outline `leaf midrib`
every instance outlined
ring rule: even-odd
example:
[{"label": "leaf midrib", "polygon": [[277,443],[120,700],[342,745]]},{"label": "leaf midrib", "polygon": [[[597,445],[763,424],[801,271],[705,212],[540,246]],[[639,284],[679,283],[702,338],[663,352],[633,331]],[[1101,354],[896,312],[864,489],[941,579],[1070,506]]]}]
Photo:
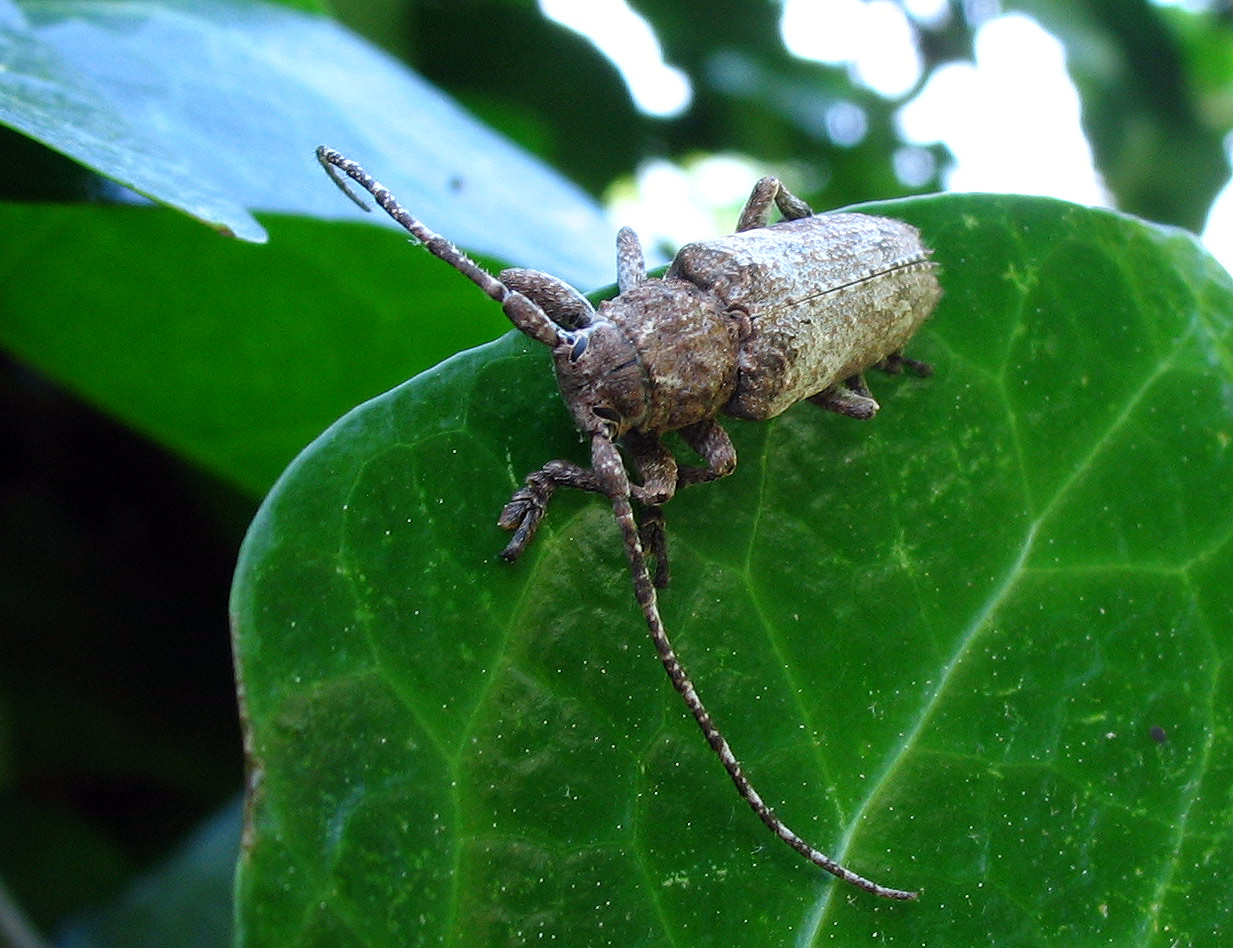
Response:
[{"label": "leaf midrib", "polygon": [[[1175,368],[1178,356],[1191,342],[1197,327],[1193,320],[1186,332],[1180,335],[1167,357],[1160,360],[1153,372],[1147,375],[1126,401],[1122,409],[1056,488],[1049,500],[1028,525],[1018,554],[964,631],[950,657],[942,667],[941,672],[914,725],[891,751],[874,779],[868,783],[865,795],[858,804],[835,853],[835,858],[843,863],[866,813],[893,776],[904,763],[940,704],[954,674],[988,626],[988,620],[1004,603],[1023,576],[1041,529],[1092,465],[1095,459],[1113,439],[1158,380]],[[824,921],[834,904],[837,893],[843,895],[842,886],[837,881],[825,888],[819,897],[817,911],[810,914],[810,930],[804,931],[798,944],[816,944]],[[1194,779],[1198,784],[1204,771],[1201,766]]]}]

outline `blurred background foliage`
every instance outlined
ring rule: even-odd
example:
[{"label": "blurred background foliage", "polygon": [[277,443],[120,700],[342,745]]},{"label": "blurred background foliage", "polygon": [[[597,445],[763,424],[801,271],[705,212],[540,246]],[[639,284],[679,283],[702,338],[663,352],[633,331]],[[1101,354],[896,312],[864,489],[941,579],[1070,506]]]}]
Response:
[{"label": "blurred background foliage", "polygon": [[[205,473],[164,446],[130,430],[10,355],[0,362],[0,426],[10,454],[0,496],[0,875],[9,897],[37,928],[68,944],[162,942],[123,923],[149,895],[149,875],[206,818],[234,800],[242,784],[242,763],[228,648],[226,596],[236,548],[261,494],[239,481]],[[819,208],[940,190],[952,161],[944,145],[905,142],[895,116],[938,68],[970,59],[981,26],[1012,10],[1032,17],[1065,44],[1069,72],[1081,98],[1083,127],[1112,204],[1128,212],[1198,231],[1229,176],[1227,137],[1233,122],[1233,12],[1223,3],[1162,6],[1143,0],[950,1],[925,18],[904,0],[922,64],[919,82],[895,97],[872,91],[845,64],[829,65],[792,56],[780,33],[780,6],[769,0],[633,0],[662,46],[664,59],[689,77],[693,103],[680,114],[662,118],[638,110],[617,68],[587,39],[547,18],[533,0],[338,0],[326,11],[404,61],[490,124],[600,198],[618,193],[651,160],[687,165],[709,154],[733,155],[789,177]],[[9,161],[0,196],[9,203],[98,200],[109,191],[81,167],[6,129],[0,133]],[[197,926],[198,943],[217,943],[227,926],[227,871],[202,870],[182,851],[168,864],[201,893],[215,923]],[[212,828],[206,853],[229,852]],[[49,284],[40,290],[52,299],[65,288]]]}]

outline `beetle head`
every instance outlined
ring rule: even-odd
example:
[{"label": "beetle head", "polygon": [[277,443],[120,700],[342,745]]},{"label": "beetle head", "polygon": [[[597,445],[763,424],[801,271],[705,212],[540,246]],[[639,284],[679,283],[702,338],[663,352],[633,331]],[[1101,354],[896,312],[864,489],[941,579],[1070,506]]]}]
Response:
[{"label": "beetle head", "polygon": [[604,434],[611,440],[615,440],[640,423],[646,416],[649,404],[645,371],[634,345],[616,324],[603,317],[596,317],[586,326],[568,334],[553,350],[559,386],[579,428],[590,434]]},{"label": "beetle head", "polygon": [[645,375],[637,352],[628,337],[610,320],[598,315],[588,300],[575,289],[554,276],[536,270],[510,269],[500,273],[500,281],[535,304],[557,329],[557,337],[552,346],[560,390],[580,429],[590,434],[602,434],[615,441],[646,415],[647,405]]}]

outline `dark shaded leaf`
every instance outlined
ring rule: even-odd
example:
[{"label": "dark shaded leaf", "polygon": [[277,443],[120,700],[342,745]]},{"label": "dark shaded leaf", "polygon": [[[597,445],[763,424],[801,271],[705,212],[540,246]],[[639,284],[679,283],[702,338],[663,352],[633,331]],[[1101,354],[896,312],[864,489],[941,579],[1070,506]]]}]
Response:
[{"label": "dark shaded leaf", "polygon": [[58,948],[225,948],[231,943],[232,913],[231,894],[236,854],[239,844],[242,809],[238,798],[210,817],[170,857],[132,884],[114,904],[94,911],[72,922],[57,940]]},{"label": "dark shaded leaf", "polygon": [[[427,252],[383,229],[289,218],[268,218],[275,239],[265,246],[223,240],[182,218],[158,209],[74,206],[0,205],[0,234],[8,234],[10,251],[0,261],[0,337],[8,350],[127,423],[258,496],[303,446],[338,414],[459,350],[497,336],[509,325],[497,307]],[[335,190],[322,173],[318,184],[328,193]]]}]

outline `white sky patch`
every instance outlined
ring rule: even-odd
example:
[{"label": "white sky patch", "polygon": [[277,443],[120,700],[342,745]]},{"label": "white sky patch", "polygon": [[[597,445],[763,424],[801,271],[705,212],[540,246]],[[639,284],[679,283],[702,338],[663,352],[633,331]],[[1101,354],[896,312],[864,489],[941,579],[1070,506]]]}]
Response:
[{"label": "white sky patch", "polygon": [[1208,12],[1216,8],[1218,4],[1218,0],[1151,0],[1155,5],[1180,7],[1186,11],[1195,12]]},{"label": "white sky patch", "polygon": [[[889,0],[783,0],[780,32],[786,47],[795,56],[835,65],[847,64],[855,81],[888,98],[900,97],[911,90],[920,77],[923,66],[915,41],[913,29],[903,10]],[[928,13],[928,0],[916,0],[916,4]]]},{"label": "white sky patch", "polygon": [[664,62],[661,47],[650,25],[622,0],[539,0],[540,11],[546,16],[584,36],[618,68],[638,109],[647,114],[664,117],[679,115],[687,109],[692,100],[692,85],[683,71]]},{"label": "white sky patch", "polygon": [[665,244],[674,249],[686,243],[732,232],[739,212],[757,179],[764,173],[750,162],[736,156],[712,155],[697,160],[684,167],[661,159],[647,162],[638,169],[634,181],[613,189],[608,200],[609,215],[616,226],[631,226],[642,240],[650,266],[654,248]]},{"label": "white sky patch", "polygon": [[949,19],[950,11],[948,0],[904,0],[903,5],[906,11],[916,22],[930,26],[940,26]]},{"label": "white sky patch", "polygon": [[[1233,274],[1233,182],[1229,182],[1219,193],[1209,211],[1201,239],[1209,251],[1226,270]],[[1232,158],[1233,156],[1233,141],[1227,145]]]},{"label": "white sky patch", "polygon": [[1092,155],[1080,125],[1080,99],[1065,69],[1064,47],[1029,17],[1012,14],[988,22],[979,29],[975,41],[976,63],[950,63],[934,71],[920,94],[899,112],[900,126],[907,140],[923,144],[942,140],[950,149],[957,163],[945,181],[949,190],[1006,192],[1047,195],[1087,204],[1108,204],[1108,198],[1093,165]]}]

